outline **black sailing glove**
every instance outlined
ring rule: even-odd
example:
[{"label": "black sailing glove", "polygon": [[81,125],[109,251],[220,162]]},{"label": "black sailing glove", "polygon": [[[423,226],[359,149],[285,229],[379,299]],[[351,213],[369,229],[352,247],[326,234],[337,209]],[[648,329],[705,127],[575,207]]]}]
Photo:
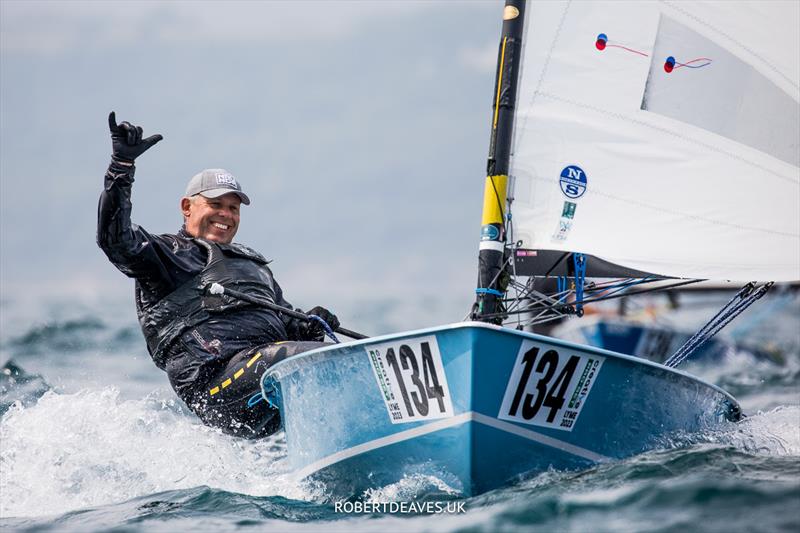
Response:
[{"label": "black sailing glove", "polygon": [[[309,340],[320,341],[324,340],[325,334],[324,328],[319,321],[312,319],[306,322],[301,328],[301,335],[304,340]],[[326,322],[331,329],[335,331],[340,325],[338,318],[332,313],[323,307],[317,306],[310,310],[307,314],[313,316],[317,316]]]},{"label": "black sailing glove", "polygon": [[115,112],[112,111],[109,115],[108,119],[112,142],[113,156],[114,160],[126,163],[133,163],[135,159],[151,147],[163,139],[162,135],[156,134],[144,139],[142,138],[143,132],[142,128],[133,125],[128,122],[123,122],[118,125],[116,122]]}]

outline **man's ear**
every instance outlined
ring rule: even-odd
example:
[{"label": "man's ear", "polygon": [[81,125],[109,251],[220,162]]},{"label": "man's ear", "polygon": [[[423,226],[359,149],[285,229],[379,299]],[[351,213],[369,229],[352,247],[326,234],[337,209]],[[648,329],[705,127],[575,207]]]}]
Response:
[{"label": "man's ear", "polygon": [[181,211],[184,217],[184,218],[188,218],[190,211],[191,199],[187,197],[183,197],[180,201],[180,205]]}]

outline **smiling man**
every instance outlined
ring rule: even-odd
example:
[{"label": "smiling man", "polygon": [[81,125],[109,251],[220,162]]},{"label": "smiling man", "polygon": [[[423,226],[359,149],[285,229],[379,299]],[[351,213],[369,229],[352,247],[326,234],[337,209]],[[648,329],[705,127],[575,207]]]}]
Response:
[{"label": "smiling man", "polygon": [[[256,251],[232,241],[239,227],[241,204],[250,205],[250,200],[235,177],[225,169],[206,169],[191,178],[180,204],[184,224],[177,233],[153,235],[131,222],[131,194],[135,170],[134,160],[162,139],[161,134],[143,138],[143,129],[124,122],[118,125],[113,111],[109,116],[113,154],[99,202],[97,242],[112,263],[127,276],[135,279],[135,296],[137,312],[148,350],[156,365],[166,372],[174,390],[201,420],[230,434],[250,438],[268,435],[280,427],[279,413],[264,402],[251,402],[251,398],[258,398],[260,377],[269,366],[288,356],[321,346],[325,330],[320,322],[299,320],[265,307],[236,299],[226,294],[211,294],[208,288],[214,283],[245,293],[248,297],[290,308],[264,257]],[[333,330],[340,326],[337,317],[321,307],[316,307],[308,313],[323,319]]]},{"label": "smiling man", "polygon": [[187,232],[194,236],[217,242],[230,243],[238,230],[241,204],[249,205],[249,198],[242,192],[236,180],[230,173],[223,169],[207,169],[196,175],[191,179],[187,187],[186,194],[181,200],[181,207]]}]

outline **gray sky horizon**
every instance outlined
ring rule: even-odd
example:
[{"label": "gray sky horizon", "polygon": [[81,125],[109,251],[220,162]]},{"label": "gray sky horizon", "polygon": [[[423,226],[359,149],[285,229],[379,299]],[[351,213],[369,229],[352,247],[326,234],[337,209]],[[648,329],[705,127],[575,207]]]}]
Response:
[{"label": "gray sky horizon", "polygon": [[181,226],[178,202],[189,178],[203,168],[225,167],[239,179],[253,203],[244,209],[237,239],[273,259],[273,269],[289,300],[296,306],[326,305],[338,313],[346,326],[375,334],[460,321],[474,298],[482,193],[502,6],[500,1],[446,2],[50,2],[3,0],[0,4],[0,280],[4,309],[24,300],[70,299],[86,301],[130,300],[133,318],[132,283],[110,265],[95,243],[96,205],[111,151],[106,119],[109,111],[144,128],[145,134],[162,133],[164,140],[137,160],[133,220],[153,233],[171,233]]}]

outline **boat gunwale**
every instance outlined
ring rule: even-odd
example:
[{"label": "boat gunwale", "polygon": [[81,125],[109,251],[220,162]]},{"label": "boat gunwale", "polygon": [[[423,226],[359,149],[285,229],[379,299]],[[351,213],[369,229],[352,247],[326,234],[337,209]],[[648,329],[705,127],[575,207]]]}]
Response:
[{"label": "boat gunwale", "polygon": [[587,345],[583,345],[573,342],[477,321],[466,321],[398,333],[387,334],[348,342],[328,345],[294,355],[276,363],[265,372],[261,379],[262,392],[265,380],[272,378],[278,380],[282,379],[299,370],[303,362],[311,363],[319,359],[344,355],[334,353],[344,348],[348,348],[385,342],[393,339],[434,333],[447,330],[480,328],[510,334],[529,339],[553,344],[570,349],[577,349],[655,369],[668,374],[674,374],[709,388],[723,395],[736,407],[740,407],[739,402],[729,393],[720,387],[686,371],[670,367],[642,358]]}]

